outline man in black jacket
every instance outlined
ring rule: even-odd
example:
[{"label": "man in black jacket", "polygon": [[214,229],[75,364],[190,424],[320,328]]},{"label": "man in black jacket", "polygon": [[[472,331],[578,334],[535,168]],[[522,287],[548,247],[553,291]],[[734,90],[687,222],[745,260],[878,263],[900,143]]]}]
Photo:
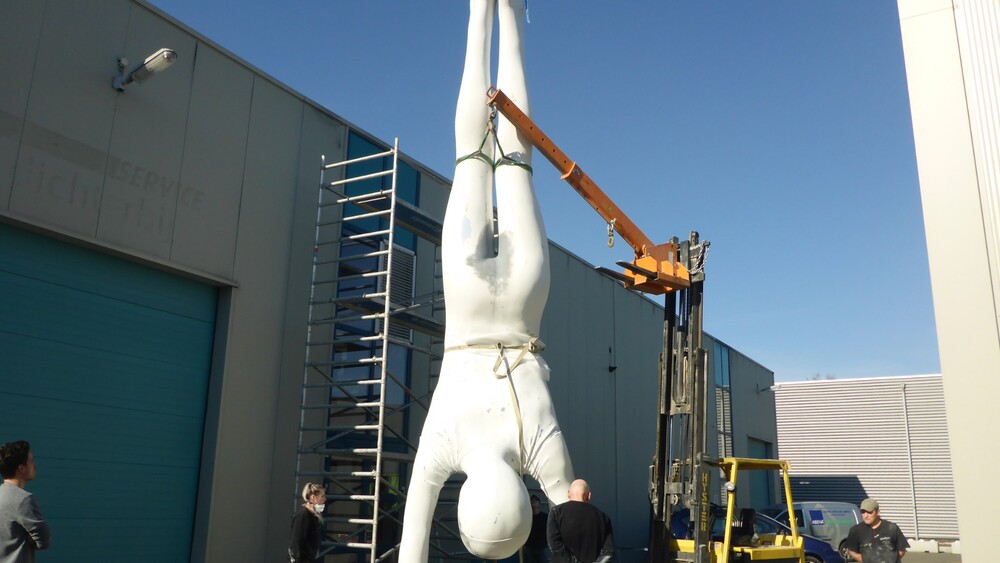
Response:
[{"label": "man in black jacket", "polygon": [[547,540],[553,556],[553,563],[606,563],[612,558],[614,551],[612,527],[609,518],[601,510],[590,504],[591,492],[589,485],[583,479],[577,479],[571,485],[568,493],[569,501],[551,508],[547,528]]},{"label": "man in black jacket", "polygon": [[863,522],[852,527],[846,540],[846,546],[854,560],[864,563],[899,563],[904,556],[909,545],[907,540],[897,525],[880,517],[878,501],[870,498],[864,500],[860,506]]}]

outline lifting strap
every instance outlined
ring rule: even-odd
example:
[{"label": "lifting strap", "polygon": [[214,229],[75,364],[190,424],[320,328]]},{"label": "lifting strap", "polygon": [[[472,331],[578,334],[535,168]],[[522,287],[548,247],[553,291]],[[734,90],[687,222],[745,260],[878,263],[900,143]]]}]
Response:
[{"label": "lifting strap", "polygon": [[[456,167],[461,163],[470,159],[474,159],[479,160],[488,165],[494,172],[499,166],[509,165],[516,166],[524,169],[533,175],[533,170],[531,166],[525,163],[520,162],[509,156],[503,150],[496,133],[496,121],[497,111],[496,104],[491,104],[491,109],[485,132],[482,140],[477,150],[467,155],[458,158],[455,163]],[[500,155],[497,160],[493,161],[483,150],[487,142],[492,137],[493,141],[493,146]]]},{"label": "lifting strap", "polygon": [[[529,352],[536,354],[541,352],[545,347],[542,341],[535,337],[525,344],[509,346],[505,345],[501,342],[494,344],[467,344],[457,345],[446,348],[444,352],[466,349],[494,349],[498,351],[498,356],[493,368],[493,375],[499,379],[507,379],[518,431],[519,459],[519,473],[522,477],[525,469],[526,457],[523,435],[523,425],[517,395],[512,379],[513,372]],[[505,355],[506,350],[520,349],[519,353],[513,362],[509,362]]]}]

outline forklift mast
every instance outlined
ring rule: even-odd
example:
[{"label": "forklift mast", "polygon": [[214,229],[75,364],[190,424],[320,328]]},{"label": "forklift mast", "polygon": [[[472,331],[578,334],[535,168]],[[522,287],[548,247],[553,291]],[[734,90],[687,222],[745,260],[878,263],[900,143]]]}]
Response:
[{"label": "forklift mast", "polygon": [[[707,440],[707,352],[703,347],[702,319],[704,275],[703,264],[709,243],[699,241],[698,233],[691,233],[689,240],[679,244],[679,259],[692,273],[690,287],[665,294],[662,351],[659,364],[659,400],[656,428],[656,444],[650,469],[650,495],[652,514],[650,553],[652,563],[686,560],[702,563],[711,562],[710,545],[712,538],[711,505],[711,471],[715,466],[706,451]],[[680,508],[689,508],[695,553],[672,553],[671,515]]]}]

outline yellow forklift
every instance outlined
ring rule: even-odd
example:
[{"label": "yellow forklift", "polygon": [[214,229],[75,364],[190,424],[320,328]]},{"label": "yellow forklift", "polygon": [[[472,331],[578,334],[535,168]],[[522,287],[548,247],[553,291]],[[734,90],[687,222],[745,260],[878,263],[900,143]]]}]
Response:
[{"label": "yellow forklift", "polygon": [[[663,349],[660,359],[657,441],[650,470],[650,493],[652,516],[650,563],[685,561],[696,563],[722,563],[756,561],[804,563],[803,539],[797,532],[786,460],[734,458],[713,459],[707,455],[707,352],[702,346],[702,306],[704,266],[710,242],[700,241],[698,233],[692,232],[686,241],[676,239],[656,245],[614,203],[581,168],[556,146],[501,90],[491,87],[487,93],[487,103],[492,107],[490,132],[494,130],[492,118],[499,112],[554,165],[564,178],[608,223],[609,247],[616,231],[634,250],[634,260],[617,262],[624,272],[598,269],[621,282],[626,288],[654,295],[665,295]],[[791,535],[756,534],[752,509],[736,510],[736,486],[740,471],[778,471],[782,476],[790,521]],[[720,472],[727,492],[724,521],[720,521],[722,508],[711,505],[711,472]]]}]

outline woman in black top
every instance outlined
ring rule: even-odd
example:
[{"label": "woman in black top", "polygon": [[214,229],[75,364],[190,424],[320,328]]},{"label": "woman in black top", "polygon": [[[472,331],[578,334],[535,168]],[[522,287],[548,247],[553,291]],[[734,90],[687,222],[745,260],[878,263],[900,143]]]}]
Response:
[{"label": "woman in black top", "polygon": [[289,554],[290,560],[297,563],[302,562],[312,562],[317,560],[323,536],[323,525],[322,514],[325,508],[326,498],[325,490],[319,485],[312,483],[307,483],[303,489],[302,496],[305,502],[296,512],[293,518]]}]

